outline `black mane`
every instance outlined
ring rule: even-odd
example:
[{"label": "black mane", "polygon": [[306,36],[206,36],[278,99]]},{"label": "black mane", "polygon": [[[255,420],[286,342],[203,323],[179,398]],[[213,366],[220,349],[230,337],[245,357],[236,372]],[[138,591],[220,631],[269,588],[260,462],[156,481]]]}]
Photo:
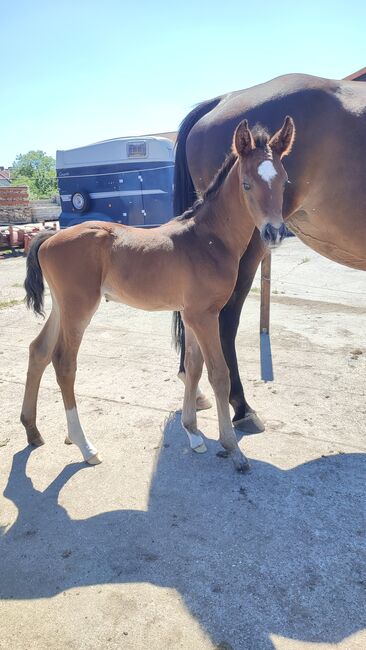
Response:
[{"label": "black mane", "polygon": [[270,137],[270,135],[267,129],[260,124],[258,122],[251,130],[252,135],[255,143],[256,148],[261,148],[265,149],[268,148]]},{"label": "black mane", "polygon": [[[176,220],[182,221],[191,218],[204,203],[215,196],[237,159],[237,154],[231,151],[226,157],[222,165],[219,169],[216,175],[204,193],[195,201],[193,205],[182,214],[176,217]],[[255,144],[256,148],[269,149],[269,144],[270,136],[266,128],[259,124],[256,124],[251,131]]]},{"label": "black mane", "polygon": [[206,201],[215,196],[237,159],[236,153],[232,152],[227,156],[219,170],[207,189],[195,202],[192,206],[181,215],[176,218],[179,221],[188,219],[193,216],[196,212]]}]

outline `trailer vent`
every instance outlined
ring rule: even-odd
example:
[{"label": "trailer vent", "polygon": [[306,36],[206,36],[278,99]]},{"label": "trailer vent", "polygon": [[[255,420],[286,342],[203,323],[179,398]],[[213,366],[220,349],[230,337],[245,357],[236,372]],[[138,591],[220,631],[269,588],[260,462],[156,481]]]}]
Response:
[{"label": "trailer vent", "polygon": [[145,157],[147,156],[147,152],[146,141],[137,141],[139,142],[135,142],[127,143],[127,157],[130,158],[138,158]]}]

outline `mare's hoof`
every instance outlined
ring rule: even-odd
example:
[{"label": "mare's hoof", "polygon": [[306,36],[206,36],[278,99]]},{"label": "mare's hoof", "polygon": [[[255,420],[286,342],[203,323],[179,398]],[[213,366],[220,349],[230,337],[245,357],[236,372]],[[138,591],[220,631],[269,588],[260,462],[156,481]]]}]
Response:
[{"label": "mare's hoof", "polygon": [[219,450],[216,454],[217,457],[221,458],[225,458],[225,459],[229,457],[229,452],[227,450],[223,449],[224,450]]},{"label": "mare's hoof", "polygon": [[101,463],[102,461],[98,454],[93,455],[93,456],[86,460],[87,463],[91,465],[96,465]]},{"label": "mare's hoof", "polygon": [[66,435],[64,442],[67,445],[72,445],[73,443],[71,439],[67,436]]},{"label": "mare's hoof", "polygon": [[243,432],[250,434],[261,433],[265,431],[265,427],[262,421],[254,410],[248,413],[242,418],[238,420],[233,420],[233,426]]},{"label": "mare's hoof", "polygon": [[198,446],[194,448],[192,448],[192,452],[193,451],[196,453],[201,454],[207,452],[207,448],[204,442]]},{"label": "mare's hoof", "polygon": [[196,398],[196,409],[197,411],[204,410],[212,408],[212,403],[206,396],[202,394]]}]

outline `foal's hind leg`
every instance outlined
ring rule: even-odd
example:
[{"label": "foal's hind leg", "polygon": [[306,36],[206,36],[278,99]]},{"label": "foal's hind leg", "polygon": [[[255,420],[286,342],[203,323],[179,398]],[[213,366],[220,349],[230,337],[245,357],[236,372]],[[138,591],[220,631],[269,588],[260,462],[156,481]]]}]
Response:
[{"label": "foal's hind leg", "polygon": [[219,421],[220,441],[222,445],[228,452],[233,461],[235,468],[239,471],[244,471],[248,469],[249,465],[247,460],[240,450],[237,441],[230,417],[229,402],[230,381],[228,368],[226,364],[221,345],[219,330],[218,314],[214,314],[207,312],[203,314],[189,314],[185,313],[185,319],[194,332],[200,346],[207,368],[209,380],[214,390],[216,399]]},{"label": "foal's hind leg", "polygon": [[182,415],[182,424],[186,431],[189,439],[191,449],[198,453],[202,453],[206,451],[206,447],[204,441],[197,428],[196,406],[197,386],[202,373],[203,361],[203,357],[200,348],[193,332],[189,327],[185,327],[185,388]]},{"label": "foal's hind leg", "polygon": [[[185,385],[186,381],[186,368],[185,364],[186,350],[186,329],[183,324],[183,333],[181,343],[180,364],[178,373],[178,377]],[[212,404],[208,397],[204,394],[197,384],[196,395],[196,410],[205,410],[211,408]]]},{"label": "foal's hind leg", "polygon": [[61,389],[66,415],[68,430],[68,435],[65,440],[65,443],[70,444],[75,443],[79,448],[86,462],[93,465],[101,463],[97,450],[88,439],[85,434],[80,423],[75,399],[74,388],[77,364],[77,356],[84,332],[91,319],[99,303],[99,299],[90,311],[86,317],[84,312],[82,319],[72,316],[72,310],[65,309],[64,316],[61,321],[60,335],[54,351],[52,359],[55,370],[58,383]]},{"label": "foal's hind leg", "polygon": [[59,315],[56,303],[54,303],[51,313],[41,332],[30,345],[29,352],[29,359],[27,377],[25,391],[20,419],[26,430],[27,438],[29,443],[35,446],[39,446],[45,443],[36,425],[36,421],[37,401],[40,383],[43,374],[46,367],[50,362],[59,332]]}]

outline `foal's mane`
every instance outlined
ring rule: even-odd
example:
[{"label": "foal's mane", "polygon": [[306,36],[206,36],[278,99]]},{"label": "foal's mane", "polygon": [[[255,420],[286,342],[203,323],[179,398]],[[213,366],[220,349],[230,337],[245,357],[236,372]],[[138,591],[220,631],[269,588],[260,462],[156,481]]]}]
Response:
[{"label": "foal's mane", "polygon": [[[238,157],[237,153],[232,150],[226,157],[223,163],[206,190],[201,196],[199,196],[192,206],[186,210],[183,214],[176,217],[176,220],[181,221],[188,219],[195,215],[198,209],[209,200],[215,197],[220,188],[236,161]],[[256,148],[268,150],[268,154],[270,154],[270,149],[269,145],[270,135],[266,128],[257,123],[251,131]]]},{"label": "foal's mane", "polygon": [[270,152],[269,142],[270,138],[270,135],[267,128],[258,123],[257,122],[251,131],[254,141],[256,148],[268,149],[268,152]]}]

